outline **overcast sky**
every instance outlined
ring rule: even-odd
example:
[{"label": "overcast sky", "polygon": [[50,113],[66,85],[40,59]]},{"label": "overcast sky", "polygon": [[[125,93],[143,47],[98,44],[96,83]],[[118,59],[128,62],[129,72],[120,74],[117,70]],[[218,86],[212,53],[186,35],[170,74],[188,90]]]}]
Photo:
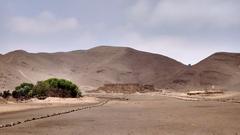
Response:
[{"label": "overcast sky", "polygon": [[221,51],[234,52],[240,52],[240,0],[0,0],[0,53],[4,54],[10,51],[20,49],[32,52],[51,52],[77,50],[86,49],[101,45],[120,46],[126,46],[145,51],[162,54],[168,56],[186,64],[194,64],[213,53]]}]

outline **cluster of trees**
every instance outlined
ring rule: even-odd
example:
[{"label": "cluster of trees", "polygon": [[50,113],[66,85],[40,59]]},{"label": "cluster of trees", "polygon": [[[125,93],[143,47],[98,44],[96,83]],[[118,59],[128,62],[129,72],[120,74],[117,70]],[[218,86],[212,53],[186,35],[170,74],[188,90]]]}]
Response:
[{"label": "cluster of trees", "polygon": [[[40,98],[53,97],[77,97],[81,96],[81,93],[79,89],[75,84],[70,81],[63,79],[52,78],[44,81],[40,81],[35,85],[34,85],[30,83],[23,83],[15,88],[15,90],[11,93],[8,91],[11,96],[18,99],[26,99],[34,97]],[[5,93],[1,94],[4,95],[4,94]]]}]

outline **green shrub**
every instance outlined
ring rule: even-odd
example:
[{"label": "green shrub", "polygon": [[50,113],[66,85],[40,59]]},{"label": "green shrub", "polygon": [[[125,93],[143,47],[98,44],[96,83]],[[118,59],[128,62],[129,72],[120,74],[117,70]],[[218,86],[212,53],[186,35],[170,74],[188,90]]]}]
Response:
[{"label": "green shrub", "polygon": [[32,90],[34,86],[33,84],[29,83],[22,83],[21,85],[17,86],[13,92],[12,91],[12,96],[15,98],[29,98],[29,92],[32,91]]},{"label": "green shrub", "polygon": [[7,97],[11,96],[11,94],[9,90],[5,91],[3,91],[2,97],[5,98],[9,98]]},{"label": "green shrub", "polygon": [[44,82],[49,85],[49,90],[48,92],[49,96],[67,97],[74,97],[81,96],[81,92],[80,92],[78,87],[70,81],[63,79],[62,79],[53,78],[49,79],[45,81]]},{"label": "green shrub", "polygon": [[20,94],[15,90],[11,92],[13,93],[12,94],[13,98],[19,98],[20,96]]},{"label": "green shrub", "polygon": [[48,88],[50,88],[48,84],[43,81],[41,81],[37,82],[37,83],[33,88],[32,92],[28,94],[30,94],[32,96],[43,97],[47,96],[47,94],[50,89]]}]

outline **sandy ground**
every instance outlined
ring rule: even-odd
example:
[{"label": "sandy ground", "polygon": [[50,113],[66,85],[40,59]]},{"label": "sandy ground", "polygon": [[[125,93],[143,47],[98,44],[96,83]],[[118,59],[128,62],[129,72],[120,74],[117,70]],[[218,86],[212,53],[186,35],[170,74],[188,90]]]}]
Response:
[{"label": "sandy ground", "polygon": [[[62,134],[73,135],[83,135],[87,134],[96,135],[154,135],[158,134],[165,135],[235,135],[240,134],[240,104],[235,103],[212,101],[186,101],[159,95],[128,95],[129,101],[112,101],[101,107],[93,108],[88,110],[84,110],[64,115],[49,118],[26,123],[9,128],[0,129],[0,135],[23,135],[34,134],[45,135],[49,134],[54,135]],[[34,115],[47,113],[55,111],[60,111],[66,109],[66,107],[57,107],[53,108],[43,108],[35,110],[28,110],[18,113],[4,114],[0,116],[0,123],[12,120],[16,120]]]},{"label": "sandy ground", "polygon": [[85,96],[87,97],[77,98],[61,98],[49,97],[44,100],[39,100],[35,98],[29,100],[16,103],[17,102],[8,101],[4,101],[3,103],[3,99],[1,104],[0,102],[0,114],[5,113],[21,111],[32,109],[44,108],[49,107],[63,106],[72,105],[82,104],[91,103],[97,103],[98,101],[98,99],[94,97],[89,97]]},{"label": "sandy ground", "polygon": [[161,92],[163,93],[159,93],[159,94],[169,97],[171,97],[184,100],[190,100],[194,101],[205,100],[227,100],[231,101],[229,100],[235,101],[240,103],[240,92],[234,91],[225,91],[223,94],[219,93],[221,94],[216,94],[200,95],[187,95],[187,93],[182,92],[166,91]]}]

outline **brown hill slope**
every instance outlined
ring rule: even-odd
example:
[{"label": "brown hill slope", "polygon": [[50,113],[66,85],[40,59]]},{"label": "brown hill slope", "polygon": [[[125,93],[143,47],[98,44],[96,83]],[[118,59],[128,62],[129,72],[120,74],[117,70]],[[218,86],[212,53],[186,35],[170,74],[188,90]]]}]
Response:
[{"label": "brown hill slope", "polygon": [[12,89],[21,82],[31,82],[35,83],[37,81],[46,79],[52,77],[65,78],[73,81],[80,86],[99,86],[105,83],[130,83],[153,84],[158,87],[163,88],[183,89],[185,90],[199,88],[209,88],[213,86],[217,88],[224,88],[236,90],[240,87],[240,54],[232,53],[218,53],[214,54],[195,65],[191,66],[186,66],[174,60],[164,56],[135,50],[130,48],[122,47],[99,46],[88,50],[82,50],[69,52],[47,53],[30,53],[20,50],[15,51],[4,55],[0,55],[0,90]]},{"label": "brown hill slope", "polygon": [[238,90],[239,87],[240,89],[240,54],[234,53],[227,53],[221,52],[223,53],[216,53],[203,60],[197,64],[191,67],[189,67],[178,73],[172,78],[168,85],[171,87],[178,88],[197,88],[195,87],[202,88],[210,88],[214,86],[214,87],[219,88],[225,88],[229,89]]},{"label": "brown hill slope", "polygon": [[21,82],[34,82],[52,77],[66,78],[73,81],[80,86],[86,85],[91,86],[99,86],[105,83],[142,83],[153,84],[159,87],[163,87],[167,82],[171,78],[177,73],[185,69],[186,66],[172,59],[161,55],[138,51],[130,48],[120,47],[114,47],[100,46],[93,49],[68,52],[50,53],[30,53],[20,50],[16,51],[0,56],[0,90],[12,89]]}]

